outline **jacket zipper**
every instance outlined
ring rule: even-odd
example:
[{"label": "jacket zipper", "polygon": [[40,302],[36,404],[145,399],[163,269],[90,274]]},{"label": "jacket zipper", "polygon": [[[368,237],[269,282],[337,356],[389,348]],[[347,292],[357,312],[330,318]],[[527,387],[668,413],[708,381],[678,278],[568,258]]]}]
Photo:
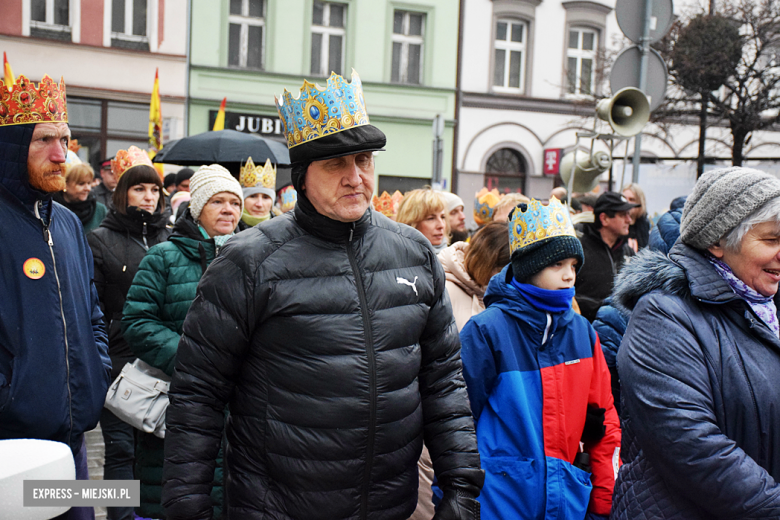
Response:
[{"label": "jacket zipper", "polygon": [[368,311],[367,300],[352,245],[355,226],[353,221],[347,246],[348,257],[355,277],[361,309],[364,328],[367,355],[369,366],[370,403],[369,422],[369,427],[366,452],[367,451],[366,465],[364,470],[363,485],[360,514],[361,519],[367,518],[368,497],[370,484],[375,436],[376,418],[376,373],[375,354],[373,349],[372,332]]},{"label": "jacket zipper", "polygon": [[142,236],[145,249],[148,251],[149,248],[147,240],[147,223],[143,221],[143,227]]},{"label": "jacket zipper", "polygon": [[[35,206],[35,213],[37,218],[41,221],[43,228],[43,236],[48,245],[50,250],[55,278],[57,284],[60,307],[60,312],[62,320],[64,333],[66,371],[66,384],[68,392],[69,424],[70,422],[69,441],[71,441],[73,426],[72,399],[70,383],[69,354],[69,348],[67,330],[67,325],[64,314],[64,307],[60,281],[57,270],[55,254],[53,248],[53,240],[49,229],[49,225],[44,222],[40,215],[39,209],[41,202],[39,201]],[[50,215],[49,223],[51,221],[54,215]]]}]

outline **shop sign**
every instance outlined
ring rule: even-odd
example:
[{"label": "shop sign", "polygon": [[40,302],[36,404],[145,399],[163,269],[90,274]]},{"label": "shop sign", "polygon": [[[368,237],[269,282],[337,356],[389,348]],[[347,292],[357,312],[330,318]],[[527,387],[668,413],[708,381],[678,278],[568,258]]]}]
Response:
[{"label": "shop sign", "polygon": [[560,165],[563,149],[544,149],[543,171],[545,175],[555,175],[559,174]]}]

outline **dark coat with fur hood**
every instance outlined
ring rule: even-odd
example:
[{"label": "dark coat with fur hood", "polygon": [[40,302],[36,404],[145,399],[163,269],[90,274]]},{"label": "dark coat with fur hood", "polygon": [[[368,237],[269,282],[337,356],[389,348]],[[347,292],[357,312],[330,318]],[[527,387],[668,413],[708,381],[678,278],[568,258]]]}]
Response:
[{"label": "dark coat with fur hood", "polygon": [[780,341],[733,290],[699,251],[679,243],[666,255],[645,250],[627,264],[616,281],[614,304],[632,315],[618,355],[622,394],[623,462],[615,487],[612,519],[699,519],[730,518],[751,519],[780,517],[780,393],[776,388],[780,377]]}]

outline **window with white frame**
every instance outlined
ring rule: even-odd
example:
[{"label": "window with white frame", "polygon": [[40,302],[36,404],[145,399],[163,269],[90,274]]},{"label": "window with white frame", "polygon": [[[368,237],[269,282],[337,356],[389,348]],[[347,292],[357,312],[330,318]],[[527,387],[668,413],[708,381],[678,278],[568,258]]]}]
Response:
[{"label": "window with white frame", "polygon": [[315,1],[313,7],[311,46],[311,73],[316,75],[327,76],[332,72],[343,75],[344,62],[346,11],[346,5],[338,3]]},{"label": "window with white frame", "polygon": [[527,31],[527,24],[523,22],[503,19],[499,19],[496,23],[494,58],[494,72],[493,85],[495,90],[502,91],[522,92],[524,84]]},{"label": "window with white frame", "polygon": [[242,68],[263,69],[263,51],[265,20],[265,0],[230,0],[229,27],[228,65]]},{"label": "window with white frame", "polygon": [[71,40],[70,0],[28,0],[30,17],[29,24],[30,36],[69,41]]},{"label": "window with white frame", "polygon": [[148,0],[112,0],[111,23],[112,39],[118,39],[130,41],[143,42],[148,41],[147,34],[147,16]]},{"label": "window with white frame", "polygon": [[569,39],[567,49],[567,93],[575,95],[593,95],[595,87],[595,73],[598,44],[598,33],[594,30],[586,28],[572,27],[569,31]]},{"label": "window with white frame", "polygon": [[422,62],[424,39],[425,14],[396,10],[394,14],[393,24],[391,81],[395,83],[420,84],[422,80]]}]

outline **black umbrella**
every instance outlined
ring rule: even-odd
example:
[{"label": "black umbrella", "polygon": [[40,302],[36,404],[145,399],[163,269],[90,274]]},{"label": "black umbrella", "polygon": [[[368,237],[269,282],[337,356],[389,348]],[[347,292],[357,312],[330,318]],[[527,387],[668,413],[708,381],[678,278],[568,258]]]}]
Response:
[{"label": "black umbrella", "polygon": [[220,130],[207,132],[173,141],[165,145],[161,151],[152,160],[157,163],[166,163],[187,166],[196,166],[217,163],[225,166],[231,163],[242,164],[251,156],[255,164],[263,164],[268,158],[273,163],[279,165],[289,165],[290,161],[287,146],[283,143],[256,135],[232,130]]}]

